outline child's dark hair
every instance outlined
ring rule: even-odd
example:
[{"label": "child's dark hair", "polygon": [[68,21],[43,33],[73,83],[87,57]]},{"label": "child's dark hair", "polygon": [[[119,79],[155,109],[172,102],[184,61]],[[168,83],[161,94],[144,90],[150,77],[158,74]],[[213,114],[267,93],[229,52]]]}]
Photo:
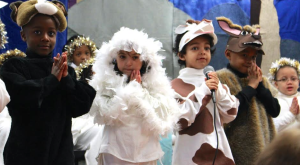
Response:
[{"label": "child's dark hair", "polygon": [[65,48],[66,45],[70,45],[71,42],[75,40],[75,39],[79,37],[83,37],[83,35],[74,35],[70,37],[67,41],[64,47],[62,48],[62,52],[68,51],[67,50],[66,46]]},{"label": "child's dark hair", "polygon": [[[182,56],[186,54],[186,48],[187,44],[185,45],[184,46],[180,52],[179,51],[179,47],[180,41],[186,32],[182,34],[178,34],[176,37],[175,42],[175,47],[173,49],[174,54],[175,52],[175,56],[178,56],[178,54],[182,55]],[[205,34],[203,35],[199,35],[209,40],[210,45],[210,49],[211,55],[213,55],[215,51],[214,43],[213,42],[213,38],[209,35]],[[186,66],[186,62],[182,60],[178,59],[178,65],[179,63],[180,67],[184,67]]]}]

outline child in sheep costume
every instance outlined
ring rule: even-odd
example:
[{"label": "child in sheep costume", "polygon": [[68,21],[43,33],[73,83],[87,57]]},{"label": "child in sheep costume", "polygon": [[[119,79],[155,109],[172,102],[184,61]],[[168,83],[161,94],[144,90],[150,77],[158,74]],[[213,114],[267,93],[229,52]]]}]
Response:
[{"label": "child in sheep costume", "polygon": [[[165,73],[165,69],[162,68],[162,57],[158,53],[162,46],[161,42],[156,41],[152,38],[148,38],[148,35],[140,31],[122,27],[112,38],[108,43],[104,43],[96,55],[96,61],[93,67],[95,74],[89,83],[96,89],[97,93],[90,113],[95,116],[95,122],[101,124],[105,124],[100,146],[98,160],[99,164],[128,164],[156,165],[157,160],[161,158],[164,154],[161,149],[159,142],[159,135],[165,135],[170,132],[177,121],[176,117],[179,112],[170,83]],[[138,71],[124,72],[119,66],[124,58],[129,58],[133,57],[134,62],[142,64]]]}]

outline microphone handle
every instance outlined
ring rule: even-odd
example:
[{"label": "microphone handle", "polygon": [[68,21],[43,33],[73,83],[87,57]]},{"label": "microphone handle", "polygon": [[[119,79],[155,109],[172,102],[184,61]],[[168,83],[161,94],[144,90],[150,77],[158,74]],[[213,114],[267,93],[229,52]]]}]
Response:
[{"label": "microphone handle", "polygon": [[[216,103],[215,90],[211,90],[211,94],[213,102],[214,103]],[[209,72],[208,71],[205,75],[208,81],[210,79],[208,75]]]},{"label": "microphone handle", "polygon": [[216,103],[215,91],[213,90],[212,89],[211,94],[213,103]]}]

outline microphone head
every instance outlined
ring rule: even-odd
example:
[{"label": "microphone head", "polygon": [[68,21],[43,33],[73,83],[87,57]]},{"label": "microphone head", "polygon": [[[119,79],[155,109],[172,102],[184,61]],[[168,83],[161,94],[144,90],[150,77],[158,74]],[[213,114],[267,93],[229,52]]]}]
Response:
[{"label": "microphone head", "polygon": [[209,65],[207,65],[204,69],[203,71],[205,75],[206,74],[210,72],[214,72],[215,71],[213,67]]}]

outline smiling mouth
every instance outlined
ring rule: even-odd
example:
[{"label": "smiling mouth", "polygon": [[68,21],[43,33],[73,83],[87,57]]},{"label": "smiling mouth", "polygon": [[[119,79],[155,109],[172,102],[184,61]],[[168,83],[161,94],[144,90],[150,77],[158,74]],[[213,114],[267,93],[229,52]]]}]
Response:
[{"label": "smiling mouth", "polygon": [[245,45],[250,46],[248,45],[256,47],[261,47],[262,45],[263,44],[259,41],[256,41],[252,42],[247,42],[243,43]]}]

